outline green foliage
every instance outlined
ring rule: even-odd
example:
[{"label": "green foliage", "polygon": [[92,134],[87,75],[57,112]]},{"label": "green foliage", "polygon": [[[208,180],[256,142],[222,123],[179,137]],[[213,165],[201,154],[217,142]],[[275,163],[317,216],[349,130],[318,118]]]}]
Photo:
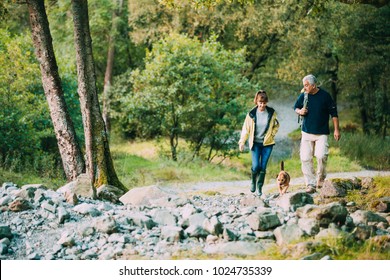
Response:
[{"label": "green foliage", "polygon": [[[0,132],[0,166],[9,170],[16,171],[31,170],[52,177],[62,178],[63,174],[61,162],[46,99],[42,86],[39,67],[35,57],[31,40],[29,35],[12,36],[7,30],[0,29],[0,68],[8,70],[0,72]],[[65,98],[69,106],[70,113],[75,122],[75,126],[79,137],[83,140],[83,130],[77,92],[77,84],[71,79],[64,77],[63,84]]]},{"label": "green foliage", "polygon": [[40,78],[40,72],[35,60],[34,51],[31,45],[30,37],[25,35],[13,37],[5,30],[1,28],[0,33],[0,68],[7,71],[0,71],[0,120],[0,130],[3,132],[0,134],[1,156],[4,160],[7,154],[9,158],[12,154],[21,153],[32,154],[35,149],[39,146],[39,136],[35,133],[35,129],[39,128],[44,134],[46,129],[50,131],[50,125],[44,116],[48,113]]},{"label": "green foliage", "polygon": [[288,54],[279,66],[277,71],[280,78],[290,82],[297,81],[297,87],[301,86],[300,82],[302,77],[310,72],[316,75],[322,87],[329,91],[333,97],[346,102],[360,114],[360,126],[366,134],[377,134],[384,137],[388,134],[387,130],[390,116],[388,91],[389,85],[389,70],[388,63],[390,51],[388,39],[390,27],[388,19],[390,12],[389,6],[378,9],[374,7],[365,5],[347,5],[334,1],[323,1],[315,14],[310,13],[302,20],[299,28],[290,30],[285,39],[285,43],[280,45],[280,51]]},{"label": "green foliage", "polygon": [[[275,69],[276,65],[280,59],[286,57],[291,51],[286,43],[286,49],[279,49],[279,45],[286,42],[286,35],[296,28],[299,29],[302,20],[314,5],[312,1],[285,0],[271,1],[252,1],[248,0],[236,1],[210,1],[206,0],[194,1],[190,0],[184,1],[171,0],[173,1],[142,0],[142,5],[136,4],[131,4],[130,21],[131,31],[130,35],[133,41],[138,44],[145,43],[148,47],[152,47],[153,43],[164,37],[168,32],[185,33],[190,37],[202,40],[207,40],[215,34],[218,35],[218,39],[227,49],[232,50],[240,49],[244,47],[247,49],[246,57],[252,67],[247,70],[248,76],[255,80],[264,83],[264,79],[271,80],[272,87],[279,88],[277,84],[272,84],[278,78]],[[165,5],[157,5],[161,2]]]},{"label": "green foliage", "polygon": [[[390,15],[390,6],[379,9],[372,8],[368,9],[359,6],[355,8],[353,17],[346,17],[347,22],[341,30],[343,39],[340,43],[340,49],[345,57],[345,70],[342,77],[345,85],[345,92],[359,108],[361,116],[363,131],[367,134],[375,134],[380,135],[384,138],[387,134],[388,127],[390,116],[388,87],[390,86],[389,81],[390,69],[388,65],[390,50],[389,38],[390,36],[390,24],[388,19]],[[353,69],[353,71],[347,71],[347,69]]]},{"label": "green foliage", "polygon": [[77,91],[77,81],[71,74],[65,73],[62,76],[62,87],[68,111],[70,115],[73,122],[74,128],[75,126],[76,135],[79,139],[79,143],[84,143],[84,131],[83,127],[82,116],[80,108],[80,104],[79,97]]},{"label": "green foliage", "polygon": [[[144,52],[134,46],[128,37],[128,13],[126,3],[118,12],[117,1],[105,0],[88,0],[90,30],[93,43],[93,52],[98,88],[103,89],[104,77],[106,68],[108,47],[110,37],[115,37],[115,53],[113,75],[119,75],[125,72],[128,68],[139,64],[142,59]],[[67,73],[72,74],[73,79],[77,80],[76,71],[76,55],[74,47],[73,20],[71,13],[71,1],[65,0],[59,0],[52,3],[46,7],[53,39],[53,43],[60,70],[60,73]],[[115,23],[118,26],[116,34],[112,30],[114,13],[119,13]]]},{"label": "green foliage", "polygon": [[48,188],[55,190],[62,186],[66,184],[66,180],[61,176],[55,178],[52,176],[47,176],[47,174],[43,174],[34,170],[30,170],[18,172],[9,171],[4,169],[0,167],[0,184],[7,182],[12,182],[16,184],[20,187],[27,184],[42,184]]},{"label": "green foliage", "polygon": [[236,146],[238,136],[234,132],[242,121],[244,112],[243,105],[247,94],[254,91],[253,86],[243,77],[242,73],[248,66],[245,59],[243,50],[234,52],[224,50],[222,46],[213,39],[203,43],[182,35],[174,34],[154,45],[152,52],[148,53],[145,62],[145,69],[134,71],[131,78],[134,91],[123,98],[123,103],[126,107],[121,111],[129,113],[130,122],[137,126],[138,135],[155,136],[159,135],[168,137],[171,141],[172,158],[176,159],[178,138],[187,139],[195,156],[201,155],[201,148],[205,146],[210,147],[206,157],[209,161],[216,155],[229,156],[232,145]]},{"label": "green foliage", "polygon": [[29,28],[29,17],[28,12],[27,5],[18,2],[14,0],[2,0],[0,4],[0,29],[4,28],[9,30],[12,34],[17,33],[15,34],[20,34],[26,32]]},{"label": "green foliage", "polygon": [[330,138],[330,145],[333,146],[334,145],[339,147],[342,154],[350,159],[358,162],[362,166],[369,169],[380,170],[390,170],[390,143],[389,139],[384,139],[380,136],[376,135],[372,135],[368,136],[360,133],[344,133],[341,140],[339,142],[335,143],[333,139]]},{"label": "green foliage", "polygon": [[[150,0],[130,1],[124,8],[118,20],[118,33],[112,34],[113,14],[117,9],[116,2],[107,0],[101,1],[92,0],[88,3],[98,85],[102,86],[107,54],[108,38],[113,34],[116,38],[116,53],[114,66],[115,84],[112,106],[117,122],[114,128],[128,137],[150,138],[168,131],[168,126],[160,126],[161,122],[168,123],[169,119],[160,119],[162,108],[158,108],[158,115],[143,108],[145,103],[133,110],[130,105],[134,94],[133,83],[130,78],[132,70],[138,66],[140,76],[151,69],[143,70],[143,59],[147,52],[153,50],[145,61],[151,63],[151,53],[156,57],[171,57],[172,61],[159,62],[161,71],[170,63],[175,66],[160,85],[164,94],[161,100],[174,95],[174,91],[191,86],[202,94],[199,98],[190,91],[176,92],[176,96],[184,96],[190,92],[191,96],[180,111],[180,123],[191,123],[173,132],[192,141],[192,155],[188,153],[187,147],[178,146],[177,157],[186,161],[191,157],[214,158],[213,162],[220,162],[230,151],[224,143],[231,135],[229,144],[236,150],[233,130],[228,129],[228,122],[236,129],[240,128],[246,108],[240,107],[249,91],[243,90],[239,92],[242,100],[225,101],[228,86],[201,82],[197,85],[191,75],[197,71],[186,67],[189,62],[195,66],[195,57],[188,62],[177,48],[159,48],[168,54],[154,54],[154,44],[171,33],[188,34],[188,38],[196,38],[210,45],[210,38],[216,35],[224,50],[240,50],[245,47],[245,57],[252,67],[247,73],[253,84],[257,83],[277,97],[295,94],[301,89],[301,77],[309,72],[318,76],[324,88],[335,92],[341,102],[343,113],[346,107],[355,118],[347,123],[342,115],[341,120],[343,137],[341,142],[330,144],[338,149],[331,159],[346,165],[345,169],[354,169],[357,161],[366,167],[388,169],[388,154],[379,152],[383,142],[387,152],[389,113],[388,79],[389,35],[389,6],[378,9],[368,5],[347,5],[332,0],[310,1],[287,0],[269,1]],[[0,65],[5,71],[0,72],[0,128],[1,160],[11,171],[29,165],[35,170],[51,164],[59,167],[56,143],[41,85],[38,65],[34,56],[30,39],[27,5],[17,1],[7,0],[0,3]],[[46,5],[56,55],[65,95],[79,139],[83,134],[77,91],[76,67],[73,38],[73,25],[69,0],[47,1]],[[219,71],[223,67],[234,72],[242,72],[250,68],[244,62],[238,67],[232,62],[201,64],[199,56],[197,64],[211,71]],[[214,74],[199,69],[202,77],[210,78],[213,74],[219,82],[229,81],[228,73]],[[214,123],[207,116],[221,121],[201,137],[196,131]],[[211,109],[206,106],[209,101],[215,102],[217,92],[225,96],[221,101],[226,107],[219,104]],[[346,130],[353,132],[363,131],[371,136],[350,137],[345,134]],[[198,124],[189,120],[195,109],[200,120]],[[241,170],[246,170],[248,160],[239,158]],[[210,52],[203,57],[204,62],[209,57],[219,60]],[[148,125],[150,129],[145,130],[138,120]],[[345,157],[351,157],[353,164],[346,163]],[[295,158],[288,164],[295,168]],[[221,116],[225,108],[229,114]],[[145,91],[139,83],[139,92]],[[217,91],[218,86],[225,91]],[[375,140],[379,135],[383,140]],[[179,56],[173,58],[175,51]],[[275,171],[279,163],[275,162]],[[219,105],[222,109],[216,112]]]}]

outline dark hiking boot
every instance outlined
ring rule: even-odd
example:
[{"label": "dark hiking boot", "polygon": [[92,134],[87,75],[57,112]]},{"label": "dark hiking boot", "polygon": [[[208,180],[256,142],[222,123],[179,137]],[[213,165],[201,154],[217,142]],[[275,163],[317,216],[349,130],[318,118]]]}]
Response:
[{"label": "dark hiking boot", "polygon": [[265,179],[265,175],[266,175],[265,171],[260,171],[259,174],[257,181],[256,195],[260,197],[261,195],[262,197],[262,189]]},{"label": "dark hiking boot", "polygon": [[256,190],[256,186],[257,178],[258,173],[257,172],[253,172],[252,170],[251,177],[251,186],[250,190],[253,194]]}]

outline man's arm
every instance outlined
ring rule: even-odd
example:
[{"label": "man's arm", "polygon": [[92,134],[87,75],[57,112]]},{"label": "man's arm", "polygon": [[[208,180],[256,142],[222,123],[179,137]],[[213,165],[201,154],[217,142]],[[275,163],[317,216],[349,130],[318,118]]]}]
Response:
[{"label": "man's arm", "polygon": [[339,125],[339,121],[338,117],[333,117],[332,119],[334,127],[334,137],[336,141],[339,141],[341,137]]}]

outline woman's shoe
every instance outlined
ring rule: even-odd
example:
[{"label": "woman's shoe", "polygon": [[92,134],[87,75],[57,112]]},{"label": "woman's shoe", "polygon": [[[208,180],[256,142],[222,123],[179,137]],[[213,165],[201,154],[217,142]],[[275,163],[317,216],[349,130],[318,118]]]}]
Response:
[{"label": "woman's shoe", "polygon": [[259,197],[263,196],[262,195],[262,189],[265,179],[265,175],[266,175],[265,171],[260,171],[259,174],[257,181],[256,195]]},{"label": "woman's shoe", "polygon": [[256,186],[258,174],[257,172],[253,172],[252,170],[251,175],[251,186],[250,190],[253,194],[256,190]]}]

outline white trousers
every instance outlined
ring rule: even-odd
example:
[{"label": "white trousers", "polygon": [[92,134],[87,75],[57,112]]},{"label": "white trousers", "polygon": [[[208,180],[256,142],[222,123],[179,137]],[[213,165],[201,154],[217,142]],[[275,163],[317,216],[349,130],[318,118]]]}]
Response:
[{"label": "white trousers", "polygon": [[[300,157],[302,166],[301,166],[306,186],[310,185],[314,186],[318,185],[318,182],[322,182],[326,177],[326,167],[328,156],[329,147],[327,135],[321,135],[309,134],[302,131],[302,136],[300,148]],[[317,160],[317,171],[315,175],[313,160],[313,156],[315,156]]]}]

